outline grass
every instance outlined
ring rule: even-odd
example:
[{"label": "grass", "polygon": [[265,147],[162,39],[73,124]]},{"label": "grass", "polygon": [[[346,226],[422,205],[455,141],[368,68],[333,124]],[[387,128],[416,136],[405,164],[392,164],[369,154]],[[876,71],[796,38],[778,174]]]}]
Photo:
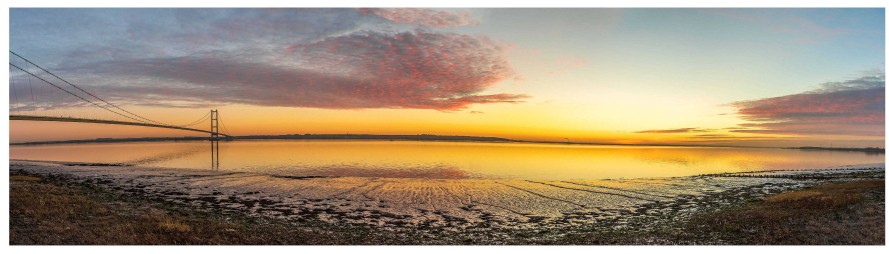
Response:
[{"label": "grass", "polygon": [[33,176],[16,175],[12,175],[11,177],[10,175],[10,181],[38,181],[42,180],[41,178]]},{"label": "grass", "polygon": [[693,218],[684,228],[693,231],[700,235],[715,235],[732,244],[789,245],[822,245],[826,244],[863,245],[885,245],[885,180],[870,180],[838,183],[827,183],[802,190],[778,194],[766,198],[761,202],[755,202],[738,207],[704,215]]},{"label": "grass", "polygon": [[192,227],[189,225],[185,224],[181,222],[170,219],[166,220],[164,220],[160,222],[159,222],[158,226],[163,229],[168,231],[175,232],[188,232],[192,231]]},{"label": "grass", "polygon": [[879,245],[885,244],[885,187],[884,179],[826,183],[803,189],[772,195],[760,200],[751,200],[717,210],[700,212],[687,219],[660,218],[646,226],[646,222],[637,222],[640,226],[623,229],[610,229],[606,227],[591,228],[580,232],[571,233],[549,244],[586,244],[635,245],[648,244],[671,245]]}]

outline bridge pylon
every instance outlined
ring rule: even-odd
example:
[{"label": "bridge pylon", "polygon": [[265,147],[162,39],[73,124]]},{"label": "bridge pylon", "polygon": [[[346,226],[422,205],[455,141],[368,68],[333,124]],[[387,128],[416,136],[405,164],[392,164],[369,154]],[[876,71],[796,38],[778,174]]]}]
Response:
[{"label": "bridge pylon", "polygon": [[219,140],[219,131],[218,114],[218,110],[211,110],[210,121],[210,139],[216,141],[214,140]]}]

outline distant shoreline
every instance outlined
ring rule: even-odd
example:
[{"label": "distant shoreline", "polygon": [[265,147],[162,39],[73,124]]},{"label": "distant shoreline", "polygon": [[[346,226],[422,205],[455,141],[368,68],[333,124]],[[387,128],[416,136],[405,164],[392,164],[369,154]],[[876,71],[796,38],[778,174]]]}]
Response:
[{"label": "distant shoreline", "polygon": [[831,147],[792,147],[786,149],[812,150],[829,151],[836,151],[857,152],[861,152],[879,154],[884,154],[886,149],[877,147],[853,148]]},{"label": "distant shoreline", "polygon": [[[462,141],[485,142],[527,142],[524,141],[493,137],[461,136],[430,135],[426,134],[412,135],[383,135],[361,134],[287,134],[285,135],[261,135],[241,136],[218,139],[222,141],[251,140],[378,140],[393,141],[397,140],[402,141]],[[189,141],[205,141],[210,140],[206,137],[145,137],[141,138],[103,138],[79,140],[47,141],[11,143],[10,145],[35,145],[58,144],[100,143],[141,142]]]},{"label": "distant shoreline", "polygon": [[[239,136],[218,139],[222,141],[255,140],[366,140],[389,141],[429,141],[474,142],[505,143],[555,144],[570,145],[599,145],[622,146],[659,146],[682,147],[717,147],[740,148],[781,148],[779,147],[730,146],[704,145],[674,144],[628,144],[612,143],[578,142],[541,141],[525,140],[519,140],[494,137],[470,136],[456,136],[423,134],[407,135],[409,134],[389,135],[363,134],[287,134],[283,135],[261,135]],[[20,146],[37,145],[68,144],[97,143],[147,142],[186,141],[207,141],[209,137],[145,137],[141,138],[103,138],[79,140],[47,141],[10,143],[10,145]]]},{"label": "distant shoreline", "polygon": [[[886,149],[877,147],[855,148],[831,147],[773,147],[739,146],[701,145],[677,144],[628,144],[610,143],[576,142],[537,141],[509,139],[496,137],[445,135],[419,134],[413,135],[402,134],[396,135],[358,134],[286,134],[284,135],[259,135],[239,136],[219,139],[222,141],[253,140],[368,140],[391,141],[438,141],[471,142],[518,143],[581,145],[637,146],[700,147],[752,148],[771,148],[805,150],[859,152],[864,152],[870,154],[884,154]],[[11,146],[45,145],[62,144],[105,143],[140,142],[192,141],[207,141],[208,137],[144,137],[142,138],[104,138],[76,140],[26,142],[10,143]]]}]

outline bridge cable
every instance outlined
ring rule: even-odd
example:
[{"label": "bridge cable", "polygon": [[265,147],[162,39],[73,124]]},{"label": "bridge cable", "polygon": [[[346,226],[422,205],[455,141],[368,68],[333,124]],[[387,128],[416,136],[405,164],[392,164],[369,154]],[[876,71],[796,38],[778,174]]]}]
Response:
[{"label": "bridge cable", "polygon": [[[146,118],[134,113],[130,112],[115,105],[100,98],[93,94],[88,92],[73,84],[65,80],[51,72],[39,66],[18,54],[12,51],[8,51],[18,57],[40,69],[49,74],[55,77],[69,85],[89,95],[109,105],[122,111],[134,116],[156,124],[163,125],[168,125],[172,126],[173,125],[161,123],[147,118]],[[129,117],[128,118],[141,122],[145,122],[143,121],[137,120]]]},{"label": "bridge cable", "polygon": [[195,125],[203,122],[206,121],[210,114],[210,112],[209,112],[202,117],[196,121],[192,122],[188,124],[183,125],[179,125],[176,127],[186,127]]},{"label": "bridge cable", "polygon": [[[226,127],[224,124],[224,123],[221,118],[216,119],[218,120],[222,128],[225,132],[227,134],[231,134],[231,133]],[[217,115],[218,117],[218,112]]]},{"label": "bridge cable", "polygon": [[137,122],[145,122],[139,120],[112,110],[104,107],[92,101],[86,99],[80,96],[62,88],[32,73],[27,71],[16,65],[12,63],[8,64],[20,70],[53,86],[65,92],[92,104],[108,111],[124,117],[128,118]]},{"label": "bridge cable", "polygon": [[18,100],[17,93],[15,87],[15,79],[13,79],[12,84],[13,99],[15,103],[14,103],[12,108],[14,112],[18,107]]},{"label": "bridge cable", "polygon": [[[191,123],[183,125],[175,125],[162,123],[143,117],[140,115],[128,111],[100,98],[93,94],[86,91],[36,64],[12,51],[8,51],[23,60],[28,64],[29,63],[34,66],[73,87],[105,103],[111,106],[136,117],[152,122],[159,125],[178,127],[186,127],[198,124],[207,120],[210,114],[209,111],[206,115]],[[29,74],[29,89],[30,87],[30,77],[33,76],[61,90],[78,98],[108,111],[135,121],[146,123],[145,121],[142,121],[109,109],[75,94],[52,83],[40,77],[35,74],[25,70],[18,66],[11,63],[9,64],[11,65],[28,74]],[[32,92],[32,101],[36,101],[33,97],[33,89]],[[16,104],[17,102],[17,92],[16,94]]]},{"label": "bridge cable", "polygon": [[[34,98],[34,95],[32,86],[31,82],[31,78],[32,77],[28,76],[28,83],[31,97],[32,103],[31,102],[32,109],[36,111],[37,107],[36,106],[36,102]],[[27,69],[27,64],[26,67]]]}]

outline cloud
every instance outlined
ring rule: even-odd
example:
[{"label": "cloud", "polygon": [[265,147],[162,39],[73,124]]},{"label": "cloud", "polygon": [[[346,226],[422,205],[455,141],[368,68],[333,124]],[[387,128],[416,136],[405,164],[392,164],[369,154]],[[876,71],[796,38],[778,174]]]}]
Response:
[{"label": "cloud", "polygon": [[[69,80],[114,101],[137,105],[180,107],[226,103],[270,106],[327,108],[331,109],[404,108],[443,110],[460,110],[475,104],[520,102],[528,95],[485,92],[501,81],[515,78],[502,43],[482,36],[442,32],[435,27],[466,25],[476,23],[467,13],[418,9],[300,9],[16,9],[11,11],[10,42],[12,48]],[[425,28],[398,25],[404,22],[412,22]]]},{"label": "cloud", "polygon": [[743,119],[752,122],[739,125],[751,129],[731,130],[735,132],[804,135],[818,134],[841,135],[884,136],[885,110],[885,75],[881,73],[840,82],[834,82],[822,84],[821,88],[805,93],[748,101],[735,102],[731,104],[737,109],[737,114]]},{"label": "cloud", "polygon": [[718,140],[738,140],[759,139],[775,139],[775,137],[761,136],[742,136],[730,134],[700,134],[694,135],[688,138],[695,139]]},{"label": "cloud", "polygon": [[683,133],[704,132],[708,132],[712,131],[712,129],[690,128],[680,128],[676,129],[666,129],[648,130],[638,131],[634,133],[655,133],[662,134]]},{"label": "cloud", "polygon": [[108,61],[69,68],[66,72],[93,74],[96,80],[126,80],[128,82],[106,87],[103,91],[122,98],[146,100],[161,98],[168,100],[225,102],[269,106],[302,107],[341,109],[376,108],[408,108],[446,110],[460,110],[475,104],[518,102],[529,96],[518,94],[482,94],[487,88],[514,75],[504,55],[502,44],[482,36],[415,31],[393,34],[374,32],[364,32],[328,38],[314,43],[294,44],[287,48],[287,58],[278,63],[252,62],[248,53],[212,52],[179,57]]},{"label": "cloud", "polygon": [[[273,52],[294,43],[307,43],[360,30],[373,29],[385,21],[374,19],[351,9],[276,8],[272,9],[186,9],[15,9],[10,11],[10,45],[12,50],[29,55],[40,55],[42,63],[54,61],[60,63],[78,62],[83,63],[107,60],[134,59],[148,57],[175,57],[210,51],[237,51],[242,49],[261,50]],[[253,57],[269,58],[270,54],[260,54]]]},{"label": "cloud", "polygon": [[468,12],[463,11],[455,12],[441,11],[417,8],[388,8],[384,9],[376,8],[362,8],[357,10],[364,14],[377,16],[397,23],[406,24],[414,24],[434,28],[479,25],[478,21],[471,18]]}]

